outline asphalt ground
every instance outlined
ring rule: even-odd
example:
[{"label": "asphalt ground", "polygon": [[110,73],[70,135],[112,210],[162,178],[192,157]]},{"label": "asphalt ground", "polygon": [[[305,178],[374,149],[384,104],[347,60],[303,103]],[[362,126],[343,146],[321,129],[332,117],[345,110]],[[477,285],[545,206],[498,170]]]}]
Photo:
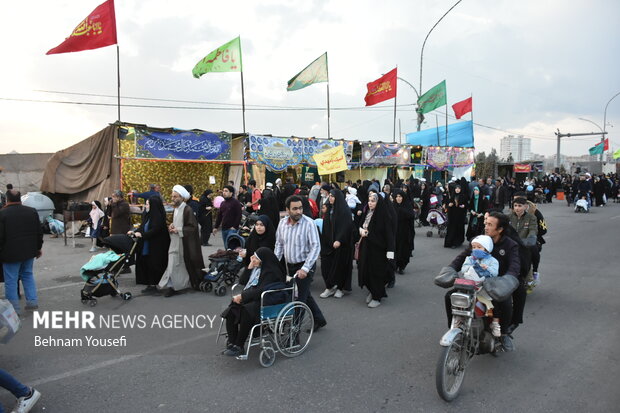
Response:
[{"label": "asphalt ground", "polygon": [[[459,411],[550,412],[617,412],[620,396],[615,375],[619,365],[619,280],[620,204],[609,204],[588,214],[576,214],[562,200],[540,206],[549,226],[540,267],[542,283],[527,299],[524,324],[515,333],[516,352],[475,357],[470,363],[460,397],[450,404],[440,400],[435,389],[435,367],[440,352],[439,339],[447,329],[443,305],[444,291],[432,283],[440,267],[447,265],[460,250],[445,249],[437,234],[427,239],[424,228],[417,229],[414,258],[380,307],[372,310],[365,306],[366,292],[356,288],[343,298],[318,299],[324,285],[320,277],[314,277],[313,293],[327,318],[329,324],[314,335],[306,352],[292,360],[278,355],[272,368],[262,368],[258,362],[258,351],[254,347],[247,362],[220,355],[224,344],[215,342],[221,312],[227,305],[231,296],[217,297],[212,293],[190,292],[169,298],[141,295],[131,273],[121,277],[121,289],[132,292],[135,298],[128,301],[102,296],[93,309],[80,303],[81,280],[78,269],[90,258],[86,239],[76,239],[77,248],[46,236],[43,256],[35,265],[41,315],[45,311],[92,311],[97,321],[96,329],[35,327],[33,313],[27,312],[17,336],[7,345],[0,345],[0,366],[28,385],[34,385],[43,395],[33,412],[281,412],[432,412]],[[82,345],[71,347],[34,346],[36,338],[82,338]],[[108,339],[125,337],[126,347],[88,347],[85,336]],[[199,321],[193,328],[185,324],[165,325],[174,315]],[[15,401],[7,391],[0,391],[0,403],[10,410]],[[122,317],[144,321],[144,327],[122,328]],[[205,257],[223,244],[219,233],[212,241],[215,247],[203,248]],[[101,319],[109,320],[110,326],[100,325]]]}]

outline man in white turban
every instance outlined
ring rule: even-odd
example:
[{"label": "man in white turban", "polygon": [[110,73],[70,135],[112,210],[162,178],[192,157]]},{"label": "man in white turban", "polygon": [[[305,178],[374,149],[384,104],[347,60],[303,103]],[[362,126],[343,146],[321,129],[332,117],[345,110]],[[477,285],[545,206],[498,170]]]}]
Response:
[{"label": "man in white turban", "polygon": [[202,269],[204,265],[201,248],[198,223],[192,210],[186,203],[190,196],[189,192],[181,185],[174,185],[171,197],[174,206],[173,221],[168,228],[171,239],[168,255],[168,265],[159,284],[160,289],[166,288],[165,297],[173,296],[179,291],[191,287],[197,289],[202,277]]}]

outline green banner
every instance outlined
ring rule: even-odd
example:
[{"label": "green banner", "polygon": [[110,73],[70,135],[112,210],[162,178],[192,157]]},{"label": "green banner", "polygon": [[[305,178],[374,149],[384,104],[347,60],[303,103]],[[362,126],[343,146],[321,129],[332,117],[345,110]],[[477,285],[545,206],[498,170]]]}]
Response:
[{"label": "green banner", "polygon": [[604,143],[602,142],[593,147],[589,148],[589,154],[592,155],[603,154],[604,152]]},{"label": "green banner", "polygon": [[240,37],[238,37],[213,51],[196,64],[192,71],[192,73],[195,78],[199,78],[204,74],[210,72],[238,72],[242,71],[242,61]]},{"label": "green banner", "polygon": [[287,91],[292,91],[301,89],[315,83],[328,82],[327,52],[326,52],[318,58],[296,75],[292,79],[288,81]]},{"label": "green banner", "polygon": [[429,90],[418,99],[418,113],[424,114],[436,109],[437,108],[446,105],[446,85],[445,80],[440,83],[434,87]]}]

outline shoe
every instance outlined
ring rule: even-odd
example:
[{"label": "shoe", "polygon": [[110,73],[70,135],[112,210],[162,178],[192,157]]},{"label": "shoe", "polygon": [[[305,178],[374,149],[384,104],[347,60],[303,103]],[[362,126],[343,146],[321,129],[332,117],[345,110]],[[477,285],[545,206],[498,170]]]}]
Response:
[{"label": "shoe", "polygon": [[28,304],[25,306],[25,310],[36,310],[40,307],[36,304]]},{"label": "shoe", "polygon": [[242,350],[239,346],[235,345],[232,345],[232,346],[223,352],[223,354],[227,356],[234,357],[238,356],[241,354]]},{"label": "shoe", "polygon": [[212,244],[208,243],[204,243],[206,244],[202,244],[202,246],[206,246],[207,247],[212,246]]},{"label": "shoe", "polygon": [[90,248],[89,251],[90,252],[96,252],[97,250],[97,249],[93,247],[94,248]]},{"label": "shoe", "polygon": [[367,297],[366,298],[366,304],[369,304],[372,300],[372,293],[369,293]]},{"label": "shoe", "polygon": [[226,347],[222,350],[221,354],[225,354],[226,351],[231,349],[235,346],[231,343],[227,342]]},{"label": "shoe", "polygon": [[503,347],[506,352],[511,352],[515,350],[515,347],[512,340],[509,335],[502,335],[501,338],[501,342]]},{"label": "shoe", "polygon": [[327,298],[335,294],[337,287],[333,287],[330,289],[328,288],[323,291],[319,296],[321,297],[319,298]]},{"label": "shoe", "polygon": [[319,322],[315,322],[313,328],[313,332],[316,332],[327,324],[326,320],[323,320]]},{"label": "shoe", "polygon": [[168,290],[164,293],[164,297],[171,297],[179,293],[172,288],[168,288]]},{"label": "shoe", "polygon": [[41,397],[41,393],[37,390],[31,387],[29,396],[22,397],[17,399],[17,403],[11,413],[26,413],[30,411]]},{"label": "shoe", "polygon": [[500,337],[501,335],[501,329],[499,323],[500,322],[494,321],[492,322],[491,322],[490,326],[492,334],[495,337]]},{"label": "shoe", "polygon": [[533,283],[532,281],[533,286],[538,286],[540,282],[540,277],[539,272],[533,272]]},{"label": "shoe", "polygon": [[157,290],[158,289],[154,286],[148,285],[145,289],[141,290],[141,293],[144,294],[154,294]]},{"label": "shoe", "polygon": [[402,268],[400,268],[397,270],[398,274],[402,275],[403,273],[404,275],[404,269]]},{"label": "shoe", "polygon": [[368,303],[368,307],[371,308],[375,308],[381,305],[381,302],[377,300],[372,300]]},{"label": "shoe", "polygon": [[337,298],[342,298],[344,295],[343,291],[339,289],[338,288],[334,294],[334,297]]},{"label": "shoe", "polygon": [[395,284],[395,279],[390,280],[386,286],[388,288],[394,288]]}]

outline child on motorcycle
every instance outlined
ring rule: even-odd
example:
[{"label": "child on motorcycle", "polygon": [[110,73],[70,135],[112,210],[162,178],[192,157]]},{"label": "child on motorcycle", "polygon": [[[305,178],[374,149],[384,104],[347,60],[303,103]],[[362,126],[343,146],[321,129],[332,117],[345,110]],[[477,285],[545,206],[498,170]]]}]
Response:
[{"label": "child on motorcycle", "polygon": [[[486,278],[498,276],[499,262],[490,254],[493,249],[493,241],[491,237],[486,235],[480,235],[472,239],[471,244],[472,250],[472,254],[466,258],[460,271],[463,277],[477,282],[481,282]],[[487,308],[487,315],[492,315],[492,309],[493,307],[491,298],[482,290],[478,295],[478,300],[482,302]],[[492,335],[496,337],[501,337],[499,318],[493,316],[491,324]]]}]

